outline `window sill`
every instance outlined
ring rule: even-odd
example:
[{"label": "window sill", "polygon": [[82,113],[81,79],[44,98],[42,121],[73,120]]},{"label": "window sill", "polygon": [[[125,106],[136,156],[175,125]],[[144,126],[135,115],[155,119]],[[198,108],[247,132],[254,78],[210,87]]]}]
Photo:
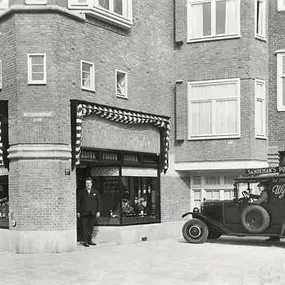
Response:
[{"label": "window sill", "polygon": [[235,35],[220,36],[216,36],[206,37],[193,39],[189,39],[188,38],[187,43],[191,44],[189,43],[202,42],[208,41],[223,40],[232,39],[241,38],[241,35],[239,34],[235,34]]},{"label": "window sill", "polygon": [[103,9],[101,9],[97,7],[86,7],[80,9],[77,7],[68,6],[70,10],[76,10],[76,12],[83,13],[92,17],[94,17],[106,22],[109,23],[113,24],[125,29],[130,29],[132,25],[133,24],[131,19],[128,19],[123,17],[118,14],[112,13]]},{"label": "window sill", "polygon": [[264,37],[260,35],[255,34],[255,38],[258,40],[265,42],[267,42],[267,38]]},{"label": "window sill", "polygon": [[117,93],[116,97],[122,99],[128,100],[128,97],[127,96],[119,95]]},{"label": "window sill", "polygon": [[91,88],[89,88],[81,86],[81,88],[83,91],[87,91],[95,93],[97,91],[95,89]]},{"label": "window sill", "polygon": [[44,82],[28,82],[28,85],[45,85],[48,83]]},{"label": "window sill", "polygon": [[256,139],[263,140],[267,140],[267,137],[266,136],[256,135],[256,137],[255,135]]},{"label": "window sill", "polygon": [[240,137],[240,135],[226,135],[222,136],[210,136],[212,137],[207,136],[191,137],[188,138],[189,141],[193,141],[206,140],[212,140],[229,139],[239,139]]}]

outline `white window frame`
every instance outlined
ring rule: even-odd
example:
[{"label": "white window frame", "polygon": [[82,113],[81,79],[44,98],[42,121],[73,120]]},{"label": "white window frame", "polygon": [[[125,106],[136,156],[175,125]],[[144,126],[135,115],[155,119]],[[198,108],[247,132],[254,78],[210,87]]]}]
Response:
[{"label": "white window frame", "polygon": [[[267,29],[266,28],[267,10],[267,1],[265,0],[255,0],[255,33],[255,37],[259,39],[266,40]],[[262,33],[258,33],[257,27],[258,25],[257,8],[257,3],[259,2],[261,3],[262,11],[261,19],[262,23]]]},{"label": "white window frame", "polygon": [[[236,12],[236,16],[237,24],[236,22],[237,29],[235,32],[222,34],[217,34],[215,33],[216,29],[216,2],[220,1],[222,0],[187,0],[187,41],[190,42],[206,41],[213,40],[222,39],[235,38],[239,38],[240,36],[240,0],[234,0],[237,2],[236,4],[238,8]],[[192,16],[192,10],[193,12],[192,6],[195,5],[199,4],[203,4],[204,3],[211,3],[211,35],[196,37],[193,36],[193,27],[191,26]]]},{"label": "white window frame", "polygon": [[2,0],[2,3],[0,3],[0,13],[1,13],[8,9],[9,7],[9,0]]},{"label": "white window frame", "polygon": [[36,5],[47,4],[47,0],[25,0],[25,4],[30,5]]},{"label": "white window frame", "polygon": [[102,8],[99,4],[99,0],[68,0],[68,8],[71,9],[76,10],[79,12],[87,13],[92,16],[97,17],[104,21],[118,25],[123,28],[129,29],[133,23],[132,8],[132,0],[121,0],[124,2],[123,7],[123,15],[114,12],[113,0],[109,0],[109,9]]},{"label": "white window frame", "polygon": [[278,8],[277,6],[278,10],[279,11],[285,11],[285,0],[277,0],[278,4],[277,2]]},{"label": "white window frame", "polygon": [[[81,89],[89,91],[95,91],[95,69],[94,64],[93,62],[89,62],[87,61],[81,60],[80,66],[81,80]],[[88,87],[84,86],[83,83],[83,64],[88,64],[90,67],[90,86]]]},{"label": "white window frame", "polygon": [[[256,79],[255,80],[255,136],[258,138],[266,138],[266,94],[266,87],[265,82],[264,80]],[[260,118],[258,117],[257,108],[257,101],[262,102],[262,115],[261,122],[259,122],[262,126],[262,132],[258,132],[258,121],[260,121]],[[257,95],[257,87],[258,85],[262,85],[262,93],[260,97],[258,93]]]},{"label": "white window frame", "polygon": [[[116,95],[118,97],[127,99],[128,97],[128,77],[127,72],[122,71],[120,70],[116,70],[115,73],[115,81],[116,87],[115,85]],[[123,74],[124,74],[125,84],[126,85],[125,89],[125,93],[119,94],[118,91],[118,84],[117,79],[118,73]]]},{"label": "white window frame", "polygon": [[0,91],[2,89],[3,83],[3,79],[2,64],[2,60],[0,60]]},{"label": "white window frame", "polygon": [[[27,55],[28,63],[28,84],[39,85],[45,84],[47,83],[47,79],[46,62],[46,53],[31,53]],[[32,57],[35,56],[43,56],[43,79],[41,80],[33,80],[32,77]]]},{"label": "white window frame", "polygon": [[[240,138],[240,78],[234,78],[232,79],[212,80],[208,81],[204,81],[188,82],[188,140],[214,139],[227,138]],[[191,102],[211,102],[215,108],[215,103],[216,99],[213,94],[213,98],[203,99],[205,100],[199,100],[195,99],[191,100],[191,88],[195,87],[204,86],[212,86],[222,84],[236,84],[236,92],[238,93],[230,97],[218,98],[218,100],[223,100],[234,99],[237,103],[237,108],[236,112],[237,118],[237,123],[236,127],[237,131],[229,134],[222,134],[224,133],[219,134],[215,132],[215,112],[213,112],[212,117],[212,123],[213,133],[205,135],[206,134],[197,135],[193,135],[191,131],[191,123],[192,119],[191,108]]]},{"label": "white window frame", "polygon": [[[285,78],[285,50],[283,50],[280,52],[276,51],[277,55],[277,87],[276,85],[277,91],[277,110],[280,111],[285,111],[285,94],[283,95],[283,90],[285,90],[285,86],[283,86],[283,84],[282,79]],[[284,66],[284,73],[282,72],[283,70],[283,64]],[[284,96],[284,101],[283,103],[283,98]]]}]

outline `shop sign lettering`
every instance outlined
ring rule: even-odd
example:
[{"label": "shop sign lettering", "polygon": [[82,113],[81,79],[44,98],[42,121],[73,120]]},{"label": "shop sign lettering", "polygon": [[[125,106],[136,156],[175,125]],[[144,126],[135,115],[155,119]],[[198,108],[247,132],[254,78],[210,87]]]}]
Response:
[{"label": "shop sign lettering", "polygon": [[248,175],[255,176],[263,174],[278,173],[279,171],[279,167],[270,167],[266,168],[261,168],[251,169],[247,169],[245,170],[245,174]]},{"label": "shop sign lettering", "polygon": [[282,199],[284,197],[285,193],[285,178],[275,178],[277,179],[273,179],[273,183],[272,192],[274,194],[280,199]]}]

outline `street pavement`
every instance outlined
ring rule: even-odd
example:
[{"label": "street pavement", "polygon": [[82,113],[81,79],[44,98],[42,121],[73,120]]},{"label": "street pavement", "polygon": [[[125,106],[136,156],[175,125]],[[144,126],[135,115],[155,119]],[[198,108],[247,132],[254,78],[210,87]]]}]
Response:
[{"label": "street pavement", "polygon": [[270,284],[285,285],[285,241],[267,244],[263,238],[245,238],[223,237],[218,240],[201,244],[191,244],[186,242],[181,238],[142,242],[138,244],[124,245],[99,245],[87,248],[79,245],[76,251],[56,254],[17,254],[0,251],[0,284],[19,285],[98,285],[185,285],[198,285],[202,284],[217,285],[229,284],[264,285]]}]

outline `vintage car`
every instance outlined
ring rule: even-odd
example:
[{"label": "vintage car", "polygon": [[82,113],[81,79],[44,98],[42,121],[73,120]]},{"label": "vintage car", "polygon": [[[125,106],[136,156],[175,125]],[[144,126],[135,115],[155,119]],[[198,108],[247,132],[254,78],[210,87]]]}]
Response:
[{"label": "vintage car", "polygon": [[[201,204],[201,208],[194,208],[192,212],[185,213],[182,217],[192,215],[192,219],[187,220],[184,225],[182,231],[184,237],[187,242],[194,243],[202,243],[208,239],[218,239],[221,235],[238,236],[264,236],[276,238],[285,237],[285,174],[275,174],[269,174],[250,177],[245,176],[234,180],[234,200],[213,200],[205,201]],[[268,183],[268,201],[261,204],[255,204],[256,195],[252,192],[258,192],[256,185],[262,181]]]}]

